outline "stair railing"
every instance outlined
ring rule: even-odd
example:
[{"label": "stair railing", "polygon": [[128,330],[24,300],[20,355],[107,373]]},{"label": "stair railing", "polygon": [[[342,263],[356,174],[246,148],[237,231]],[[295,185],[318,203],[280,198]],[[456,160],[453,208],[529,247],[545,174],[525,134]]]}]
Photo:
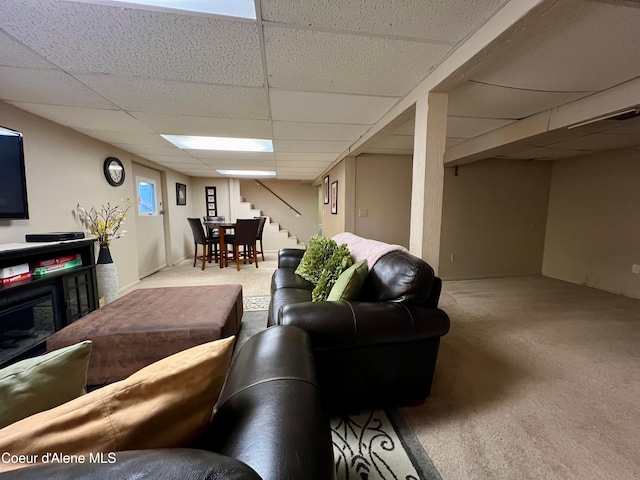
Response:
[{"label": "stair railing", "polygon": [[282,202],[283,203],[288,206],[290,210],[294,211],[296,215],[296,217],[301,217],[302,215],[300,212],[287,202],[284,199],[274,192],[268,187],[258,180],[255,180],[257,184],[263,187]]}]

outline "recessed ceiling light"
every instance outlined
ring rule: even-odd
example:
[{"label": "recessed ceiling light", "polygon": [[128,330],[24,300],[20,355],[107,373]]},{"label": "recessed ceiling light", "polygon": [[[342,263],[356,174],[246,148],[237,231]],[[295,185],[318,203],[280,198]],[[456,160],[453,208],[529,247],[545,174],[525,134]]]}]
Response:
[{"label": "recessed ceiling light", "polygon": [[217,170],[217,172],[223,175],[239,176],[264,177],[275,177],[277,172],[273,171],[268,171],[246,170]]},{"label": "recessed ceiling light", "polygon": [[111,0],[111,2],[100,2],[103,3],[126,4],[134,6],[143,5],[148,6],[169,8],[171,9],[214,14],[256,20],[254,0],[209,0],[205,1],[199,0]]},{"label": "recessed ceiling light", "polygon": [[236,151],[265,152],[273,152],[273,145],[271,140],[265,139],[232,138],[220,137],[189,136],[177,135],[160,135],[165,139],[182,149],[213,150]]}]

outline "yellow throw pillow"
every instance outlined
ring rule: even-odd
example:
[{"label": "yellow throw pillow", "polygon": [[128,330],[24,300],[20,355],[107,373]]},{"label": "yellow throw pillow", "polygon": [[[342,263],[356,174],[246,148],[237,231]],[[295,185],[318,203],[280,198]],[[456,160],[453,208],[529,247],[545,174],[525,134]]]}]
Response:
[{"label": "yellow throw pillow", "polygon": [[[125,450],[182,447],[188,447],[205,431],[210,422],[213,407],[221,391],[231,358],[235,337],[229,337],[185,350],[145,367],[124,380],[106,386],[50,410],[33,415],[0,430],[0,452],[9,452],[13,455],[26,455],[27,460],[46,461],[43,456],[55,452],[70,455],[83,455],[88,463],[90,454],[105,453]],[[0,458],[0,472],[28,466],[28,464],[4,462]]]},{"label": "yellow throw pillow", "polygon": [[86,341],[56,350],[46,354],[21,361],[0,370],[0,428],[4,427],[29,416],[61,405],[84,394],[87,380],[87,371],[91,350],[91,341]]}]

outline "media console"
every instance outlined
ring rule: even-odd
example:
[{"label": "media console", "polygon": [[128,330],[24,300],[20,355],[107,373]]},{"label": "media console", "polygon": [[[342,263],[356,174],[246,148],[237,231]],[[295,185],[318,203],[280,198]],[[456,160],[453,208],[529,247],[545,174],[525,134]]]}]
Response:
[{"label": "media console", "polygon": [[79,253],[83,264],[69,269],[51,272],[44,275],[0,287],[0,368],[21,359],[44,353],[46,338],[67,325],[98,308],[98,299],[95,268],[95,238],[56,242],[0,245],[0,269],[25,263],[33,264],[37,262]]}]

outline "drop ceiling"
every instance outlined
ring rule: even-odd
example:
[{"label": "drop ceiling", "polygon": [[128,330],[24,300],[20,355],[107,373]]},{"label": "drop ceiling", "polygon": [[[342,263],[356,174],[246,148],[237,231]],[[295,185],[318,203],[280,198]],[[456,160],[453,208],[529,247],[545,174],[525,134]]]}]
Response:
[{"label": "drop ceiling", "polygon": [[[414,125],[410,120],[388,135],[374,135],[355,151],[353,145],[368,135],[424,80],[498,14],[518,0],[443,0],[439,2],[378,0],[317,1],[281,0],[256,1],[257,21],[147,7],[124,6],[108,0],[3,0],[0,4],[0,100],[190,176],[219,176],[215,169],[276,170],[277,178],[312,181],[349,152],[412,154]],[[583,127],[537,135],[529,141],[483,149],[481,139],[533,116],[591,98],[640,77],[640,4],[631,0],[540,1],[529,17],[514,19],[514,27],[496,38],[495,47],[462,67],[464,74],[443,83],[440,91],[448,93],[447,148],[477,160],[484,155],[518,159],[551,159],[640,144],[639,121],[618,122],[610,120]],[[158,135],[163,134],[266,138],[274,140],[274,153],[251,153],[180,150]]]}]

